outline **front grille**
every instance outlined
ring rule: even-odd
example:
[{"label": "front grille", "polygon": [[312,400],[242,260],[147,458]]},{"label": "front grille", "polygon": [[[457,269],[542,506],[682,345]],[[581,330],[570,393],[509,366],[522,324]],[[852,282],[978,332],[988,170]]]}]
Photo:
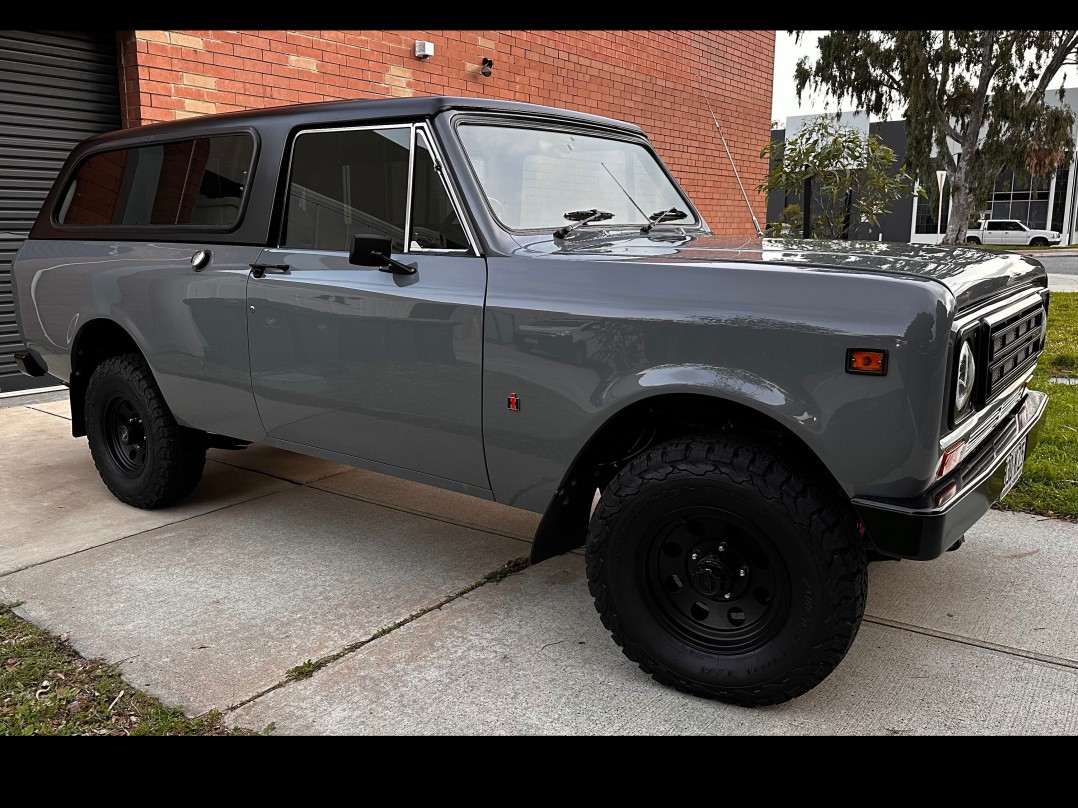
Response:
[{"label": "front grille", "polygon": [[1003,390],[1024,372],[1034,365],[1043,347],[1045,324],[1045,310],[1042,304],[1036,303],[991,326],[988,353],[988,367],[985,400],[991,400],[995,394]]}]

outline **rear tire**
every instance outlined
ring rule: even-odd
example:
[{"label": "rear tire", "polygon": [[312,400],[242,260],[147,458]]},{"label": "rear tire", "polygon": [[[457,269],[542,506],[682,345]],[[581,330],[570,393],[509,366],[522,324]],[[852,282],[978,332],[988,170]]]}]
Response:
[{"label": "rear tire", "polygon": [[591,520],[586,548],[589,587],[602,620],[627,657],[660,682],[697,695],[746,706],[776,704],[801,695],[822,681],[842,660],[856,636],[865,606],[868,568],[855,517],[841,494],[817,482],[818,477],[776,445],[763,440],[726,437],[675,440],[657,446],[626,465],[604,491]]},{"label": "rear tire", "polygon": [[1030,246],[1035,247],[1047,247],[1048,243],[1047,239],[1042,237],[1036,237],[1030,240]]},{"label": "rear tire", "polygon": [[981,242],[978,237],[969,236],[965,239],[967,244],[980,244]]},{"label": "rear tire", "polygon": [[190,494],[200,482],[205,462],[206,446],[205,434],[179,425],[169,409],[144,358],[134,353],[106,359],[94,371],[88,383],[84,410],[89,447],[96,467],[105,485],[120,500],[135,507],[149,509],[165,506]]}]

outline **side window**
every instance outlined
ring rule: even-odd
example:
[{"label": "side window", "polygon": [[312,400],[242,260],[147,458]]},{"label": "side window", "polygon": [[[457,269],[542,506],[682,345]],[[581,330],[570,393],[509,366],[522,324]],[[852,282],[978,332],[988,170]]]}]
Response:
[{"label": "side window", "polygon": [[91,225],[107,225],[116,222],[120,188],[126,171],[129,150],[118,150],[95,155],[81,165],[74,180],[69,187],[57,219],[62,224]]},{"label": "side window", "polygon": [[296,137],[293,153],[283,244],[288,248],[348,251],[353,235],[371,234],[390,238],[395,252],[403,252],[408,178],[410,129],[406,127],[302,133]]},{"label": "side window", "polygon": [[1022,231],[1023,229],[1021,225],[1017,222],[1005,222],[1005,228],[1010,231]]},{"label": "side window", "polygon": [[229,226],[237,220],[251,165],[253,142],[249,136],[228,136],[196,140],[185,189],[188,196],[184,200],[178,222],[212,226]]},{"label": "side window", "polygon": [[991,231],[996,230],[1003,230],[1003,223],[998,221],[989,221],[987,224],[986,229]]},{"label": "side window", "polygon": [[81,165],[64,198],[56,219],[60,224],[141,226],[202,225],[213,227],[229,227],[237,221],[250,170],[253,153],[253,139],[248,135],[226,135],[98,153]]},{"label": "side window", "polygon": [[466,233],[439,174],[431,147],[422,129],[417,129],[412,208],[410,249],[444,249],[465,250],[469,248]]}]

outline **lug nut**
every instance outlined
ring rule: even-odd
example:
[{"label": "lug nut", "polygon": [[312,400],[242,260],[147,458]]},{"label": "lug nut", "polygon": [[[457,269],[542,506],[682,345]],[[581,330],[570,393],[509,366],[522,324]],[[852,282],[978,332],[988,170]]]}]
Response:
[{"label": "lug nut", "polygon": [[699,557],[699,553],[694,551],[691,555],[691,560],[697,560]]},{"label": "lug nut", "polygon": [[721,542],[718,546],[718,552],[724,552],[726,551],[728,546],[726,542]]},{"label": "lug nut", "polygon": [[730,599],[732,593],[728,592],[723,595],[724,600],[725,599]]},{"label": "lug nut", "polygon": [[742,566],[739,571],[739,576],[741,577],[745,577],[748,573],[749,571],[747,566]]}]

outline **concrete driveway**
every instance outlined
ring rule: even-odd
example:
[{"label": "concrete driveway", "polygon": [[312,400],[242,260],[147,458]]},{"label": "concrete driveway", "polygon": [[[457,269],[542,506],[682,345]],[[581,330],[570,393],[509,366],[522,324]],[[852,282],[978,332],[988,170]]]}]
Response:
[{"label": "concrete driveway", "polygon": [[[200,490],[182,505],[149,513],[116,502],[99,482],[84,440],[70,438],[66,399],[0,408],[0,601],[23,601],[19,614],[57,633],[67,633],[80,653],[116,662],[130,682],[192,714],[219,707],[231,723],[259,729],[274,721],[278,733],[330,733],[1053,734],[1078,733],[1078,524],[994,511],[971,532],[964,548],[933,563],[882,563],[871,566],[868,614],[848,659],[826,682],[804,697],[780,707],[750,710],[699,700],[659,686],[624,659],[600,625],[588,595],[580,553],[567,554],[496,582],[485,579],[508,562],[527,555],[537,516],[410,483],[262,447],[236,452],[213,451]],[[307,679],[289,680],[290,669],[336,656]]]}]

